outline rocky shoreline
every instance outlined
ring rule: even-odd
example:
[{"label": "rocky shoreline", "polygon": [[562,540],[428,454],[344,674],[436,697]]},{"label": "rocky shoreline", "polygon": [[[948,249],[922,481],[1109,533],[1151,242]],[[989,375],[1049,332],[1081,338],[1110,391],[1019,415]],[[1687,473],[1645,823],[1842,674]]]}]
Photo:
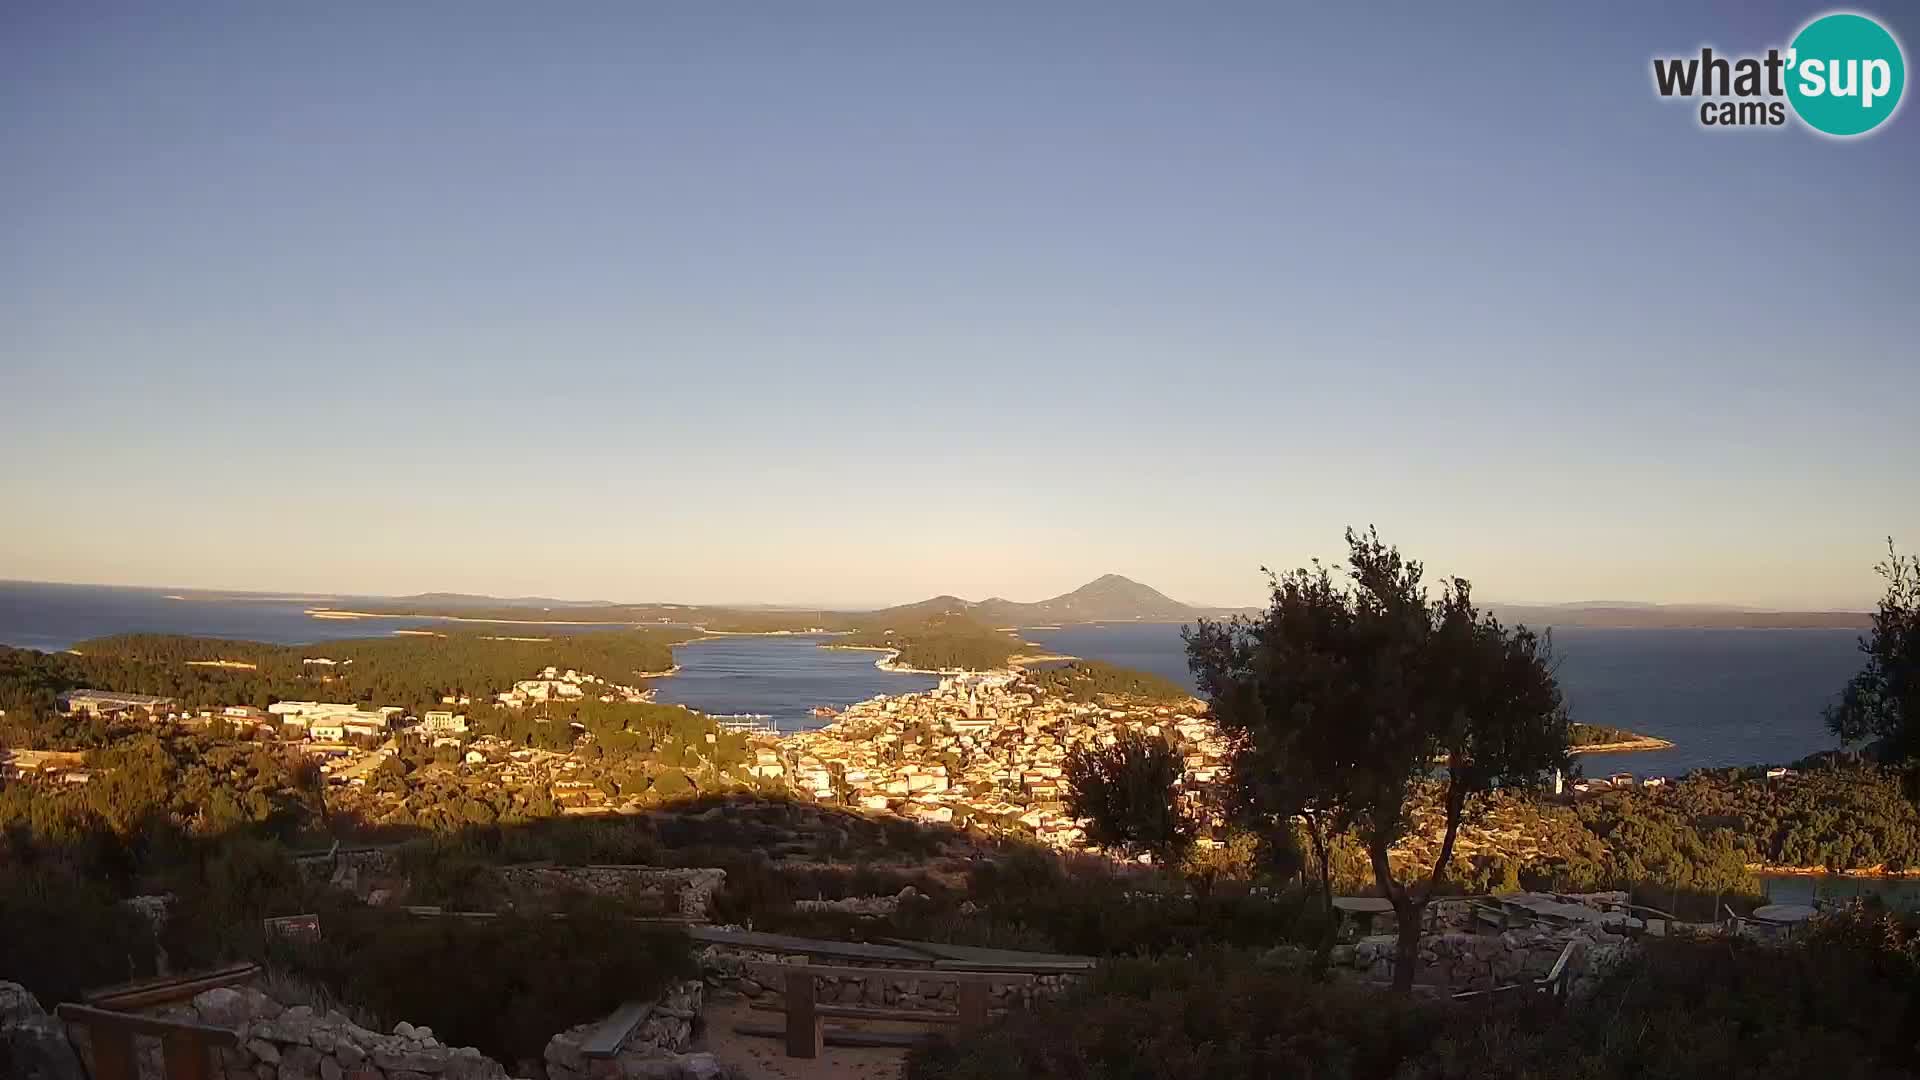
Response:
[{"label": "rocky shoreline", "polygon": [[1651,736],[1640,736],[1631,740],[1571,747],[1569,752],[1575,755],[1588,754],[1661,750],[1674,748],[1675,744],[1668,740]]},{"label": "rocky shoreline", "polygon": [[1782,877],[1831,877],[1866,880],[1900,880],[1920,878],[1920,868],[1900,870],[1890,870],[1882,866],[1839,870],[1822,867],[1801,867],[1756,863],[1745,866],[1750,873]]}]

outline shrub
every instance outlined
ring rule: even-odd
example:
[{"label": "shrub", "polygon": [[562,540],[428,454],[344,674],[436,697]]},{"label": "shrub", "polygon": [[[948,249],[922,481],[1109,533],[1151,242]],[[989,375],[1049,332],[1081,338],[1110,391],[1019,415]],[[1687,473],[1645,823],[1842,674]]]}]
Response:
[{"label": "shrub", "polygon": [[655,996],[670,981],[697,973],[685,939],[634,923],[604,906],[582,903],[561,919],[511,914],[489,919],[417,918],[366,907],[322,913],[322,943],[276,947],[274,965],[317,983],[332,995],[378,1017],[382,1027],[403,1020],[432,1027],[437,1037],[450,1045],[472,1045],[506,1063],[539,1058],[552,1034],[605,1015],[625,1000]]},{"label": "shrub", "polygon": [[60,1002],[78,1000],[85,990],[153,973],[154,943],[151,928],[139,914],[116,902],[104,888],[62,866],[11,866],[0,873],[0,978],[20,982],[49,1008]]},{"label": "shrub", "polygon": [[1565,1007],[1540,996],[1472,1005],[1412,1000],[1349,984],[1312,984],[1295,964],[1269,965],[1246,954],[1212,949],[1160,961],[1118,960],[1104,965],[1084,990],[1020,1013],[959,1044],[926,1047],[909,1057],[910,1080],[1110,1077],[1235,1080],[1274,1076],[1360,1080],[1624,1080],[1628,1078],[1789,1077],[1875,1078],[1912,1075],[1920,1060],[1920,921],[1858,909],[1816,920],[1802,940],[1784,948],[1717,939],[1646,939],[1639,954],[1610,973],[1590,995]]},{"label": "shrub", "polygon": [[[1639,958],[1611,975],[1592,997],[1558,1013],[1501,1015],[1453,1025],[1416,1068],[1408,1069],[1407,1080],[1527,1080],[1550,1077],[1596,1080],[1632,1077],[1877,1077],[1909,1074],[1917,1060],[1912,1019],[1917,999],[1911,955],[1887,948],[1886,924],[1845,916],[1788,948],[1772,948],[1745,941],[1648,940]],[[1902,940],[1912,942],[1912,930],[1902,930]]]},{"label": "shrub", "polygon": [[174,898],[160,938],[174,967],[183,970],[209,966],[258,953],[264,942],[263,918],[308,911],[320,888],[307,885],[286,849],[271,841],[237,833],[218,841],[201,845],[166,877]]},{"label": "shrub", "polygon": [[1149,955],[1212,944],[1259,946],[1313,940],[1322,915],[1300,888],[1257,890],[1232,882],[1198,894],[1156,873],[1120,871],[1102,859],[1062,858],[1043,851],[1021,850],[1006,859],[979,863],[971,874],[967,894],[977,908],[971,916],[951,915],[936,925],[907,928],[901,936],[921,936],[958,943],[1012,947],[1016,939],[1031,947],[1096,955]]},{"label": "shrub", "polygon": [[1156,961],[1120,960],[1104,965],[1086,988],[1058,1002],[1011,1014],[998,1026],[956,1044],[935,1044],[913,1052],[906,1073],[910,1080],[1005,1080],[1009,1078],[1161,1077],[1385,1079],[1430,1044],[1449,1009],[1338,984],[1315,983],[1297,967],[1265,968],[1246,953],[1209,949],[1189,957]]}]

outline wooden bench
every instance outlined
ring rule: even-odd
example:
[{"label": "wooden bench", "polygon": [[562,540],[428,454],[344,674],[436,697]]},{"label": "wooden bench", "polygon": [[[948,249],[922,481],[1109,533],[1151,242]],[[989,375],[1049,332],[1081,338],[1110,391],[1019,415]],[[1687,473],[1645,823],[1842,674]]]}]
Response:
[{"label": "wooden bench", "polygon": [[[1026,972],[1010,972],[876,968],[761,962],[748,965],[756,980],[783,989],[784,1030],[741,1026],[740,1034],[785,1037],[788,1057],[817,1058],[824,1045],[911,1045],[922,1036],[893,1032],[827,1031],[823,1017],[927,1023],[955,1023],[972,1029],[986,1025],[992,986],[1033,984],[1037,976]],[[814,980],[819,977],[862,981],[898,977],[958,984],[958,1012],[949,1014],[817,1002]]]},{"label": "wooden bench", "polygon": [[209,1080],[218,1073],[209,1062],[212,1049],[236,1046],[239,1038],[233,1030],[201,1024],[166,1020],[69,1003],[58,1006],[56,1014],[69,1024],[84,1028],[88,1034],[92,1060],[92,1080],[137,1080],[133,1041],[134,1035],[151,1035],[161,1039],[166,1080]]},{"label": "wooden bench", "polygon": [[650,1015],[656,1003],[652,1000],[626,1002],[620,1006],[582,1039],[580,1044],[583,1056],[590,1059],[604,1059],[616,1057],[623,1043]]}]

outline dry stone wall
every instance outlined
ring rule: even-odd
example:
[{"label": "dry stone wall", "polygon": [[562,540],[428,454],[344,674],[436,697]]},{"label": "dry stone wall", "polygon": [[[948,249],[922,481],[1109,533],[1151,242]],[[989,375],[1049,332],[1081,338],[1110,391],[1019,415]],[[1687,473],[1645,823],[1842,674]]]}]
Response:
[{"label": "dry stone wall", "polygon": [[696,921],[705,921],[709,916],[713,896],[725,882],[725,871],[717,868],[664,868],[634,865],[569,867],[555,866],[509,866],[496,868],[495,873],[508,888],[517,891],[554,892],[577,891],[606,896],[626,896],[638,893],[659,893],[667,902],[667,910]]},{"label": "dry stone wall", "polygon": [[794,901],[793,910],[810,913],[832,913],[876,917],[889,916],[897,912],[901,904],[918,898],[921,894],[913,885],[906,885],[898,894],[890,896],[852,897],[831,900],[819,899],[802,899]]},{"label": "dry stone wall", "polygon": [[[1581,995],[1631,948],[1630,943],[1612,935],[1543,927],[1492,934],[1452,932],[1422,936],[1415,982],[1454,992],[1511,985],[1546,976],[1570,942],[1574,947],[1567,972],[1569,994]],[[1395,971],[1397,943],[1394,934],[1373,935],[1334,949],[1333,962],[1377,981],[1391,981]]]},{"label": "dry stone wall", "polygon": [[[387,1035],[364,1028],[338,1012],[319,1012],[308,1006],[285,1007],[252,988],[218,988],[201,993],[189,1004],[158,1010],[156,1016],[232,1029],[240,1039],[238,1046],[214,1052],[214,1075],[225,1080],[508,1080],[506,1069],[473,1047],[450,1047],[437,1041],[430,1029],[401,1022]],[[140,1037],[134,1041],[141,1080],[157,1080],[164,1076],[158,1039]],[[91,1073],[90,1053],[84,1028],[72,1028],[73,1040]]]},{"label": "dry stone wall", "polygon": [[[511,894],[534,895],[574,892],[605,896],[659,895],[664,910],[699,922],[709,918],[713,896],[725,881],[725,870],[714,868],[667,868],[639,865],[560,866],[541,864],[493,867],[491,873]],[[404,877],[393,849],[378,848],[347,850],[299,857],[297,864],[310,879],[322,880],[372,903],[399,901],[406,891]]]},{"label": "dry stone wall", "polygon": [[[816,977],[816,1000],[829,1003],[857,1004],[950,1013],[957,1011],[958,985],[927,969],[858,961],[835,959],[832,966],[871,968],[885,974],[878,978],[856,978]],[[791,955],[715,944],[699,949],[697,956],[709,991],[717,998],[740,997],[751,999],[782,994],[782,988],[765,986],[752,975],[751,965],[762,962],[783,963],[795,959]],[[1062,995],[1080,976],[1069,974],[1040,975],[1031,986],[991,986],[990,1007],[1003,1008],[1030,1006],[1035,999]]]}]

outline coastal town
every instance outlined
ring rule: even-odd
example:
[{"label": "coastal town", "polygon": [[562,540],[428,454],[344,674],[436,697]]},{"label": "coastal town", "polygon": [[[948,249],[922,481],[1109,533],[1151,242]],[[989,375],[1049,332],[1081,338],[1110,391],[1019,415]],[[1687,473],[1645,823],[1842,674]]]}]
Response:
[{"label": "coastal town", "polygon": [[878,698],[851,706],[824,729],[788,736],[778,745],[779,760],[763,767],[788,769],[792,788],[819,799],[841,801],[872,811],[887,811],[919,821],[1028,832],[1054,847],[1078,847],[1084,843],[1084,829],[1064,810],[1063,769],[1068,753],[1076,747],[1113,742],[1119,730],[1130,727],[1170,740],[1185,757],[1180,796],[1197,807],[1218,805],[1210,790],[1224,777],[1227,746],[1196,700],[1179,705],[1093,704],[1042,695],[1012,672],[948,676],[927,693]]},{"label": "coastal town", "polygon": [[[408,746],[432,755],[435,780],[473,793],[510,792],[563,817],[645,813],[665,797],[742,786],[913,821],[1029,838],[1062,850],[1088,849],[1084,824],[1069,812],[1064,772],[1071,751],[1112,744],[1127,729],[1166,740],[1183,758],[1176,794],[1199,823],[1218,827],[1229,746],[1198,699],[1148,700],[1107,694],[1090,701],[1048,690],[1019,667],[1000,671],[948,673],[929,691],[873,697],[840,710],[816,709],[831,722],[813,731],[781,732],[769,724],[719,717],[696,756],[730,732],[745,740],[744,762],[724,775],[716,768],[686,770],[684,785],[615,783],[615,770],[599,758],[594,737],[577,724],[566,749],[521,745],[469,724],[470,697],[449,695],[440,709],[412,714],[398,707],[302,700],[186,711],[171,698],[91,689],[71,691],[59,703],[70,714],[177,724],[279,745],[313,760],[340,803],[357,808],[372,822],[406,819],[419,782],[381,783],[381,768]],[[490,707],[517,712],[582,701],[651,702],[654,689],[611,681],[591,673],[548,667],[491,696]],[[90,779],[83,755],[13,750],[0,759],[0,770],[75,784]],[[1577,797],[1626,786],[1658,786],[1665,778],[1615,774],[1563,783],[1556,775],[1552,790]],[[1209,844],[1213,828],[1202,828],[1201,845]]]},{"label": "coastal town", "polygon": [[[945,675],[936,688],[922,693],[880,696],[849,706],[819,730],[783,734],[761,730],[748,736],[750,761],[742,771],[759,787],[909,820],[1027,835],[1060,848],[1084,847],[1085,832],[1065,808],[1064,762],[1075,747],[1110,744],[1125,727],[1168,739],[1183,753],[1182,798],[1203,814],[1218,802],[1211,789],[1224,778],[1227,746],[1196,699],[1175,705],[1072,701],[1042,692],[1013,671]],[[590,734],[566,752],[522,746],[473,730],[458,698],[416,716],[394,706],[366,708],[350,703],[283,701],[261,708],[239,705],[188,713],[167,697],[79,689],[62,697],[61,707],[70,713],[208,728],[217,724],[236,735],[281,744],[318,762],[322,773],[348,802],[364,804],[376,821],[401,807],[407,791],[369,783],[406,738],[440,753],[440,764],[467,786],[523,791],[539,789],[560,815],[641,813],[659,800],[602,782],[607,769],[594,760]],[[614,684],[589,674],[550,668],[496,696],[501,707],[522,709],[544,701],[647,701],[651,691]],[[90,778],[81,754],[49,756],[17,750],[0,765],[80,784]]]}]

